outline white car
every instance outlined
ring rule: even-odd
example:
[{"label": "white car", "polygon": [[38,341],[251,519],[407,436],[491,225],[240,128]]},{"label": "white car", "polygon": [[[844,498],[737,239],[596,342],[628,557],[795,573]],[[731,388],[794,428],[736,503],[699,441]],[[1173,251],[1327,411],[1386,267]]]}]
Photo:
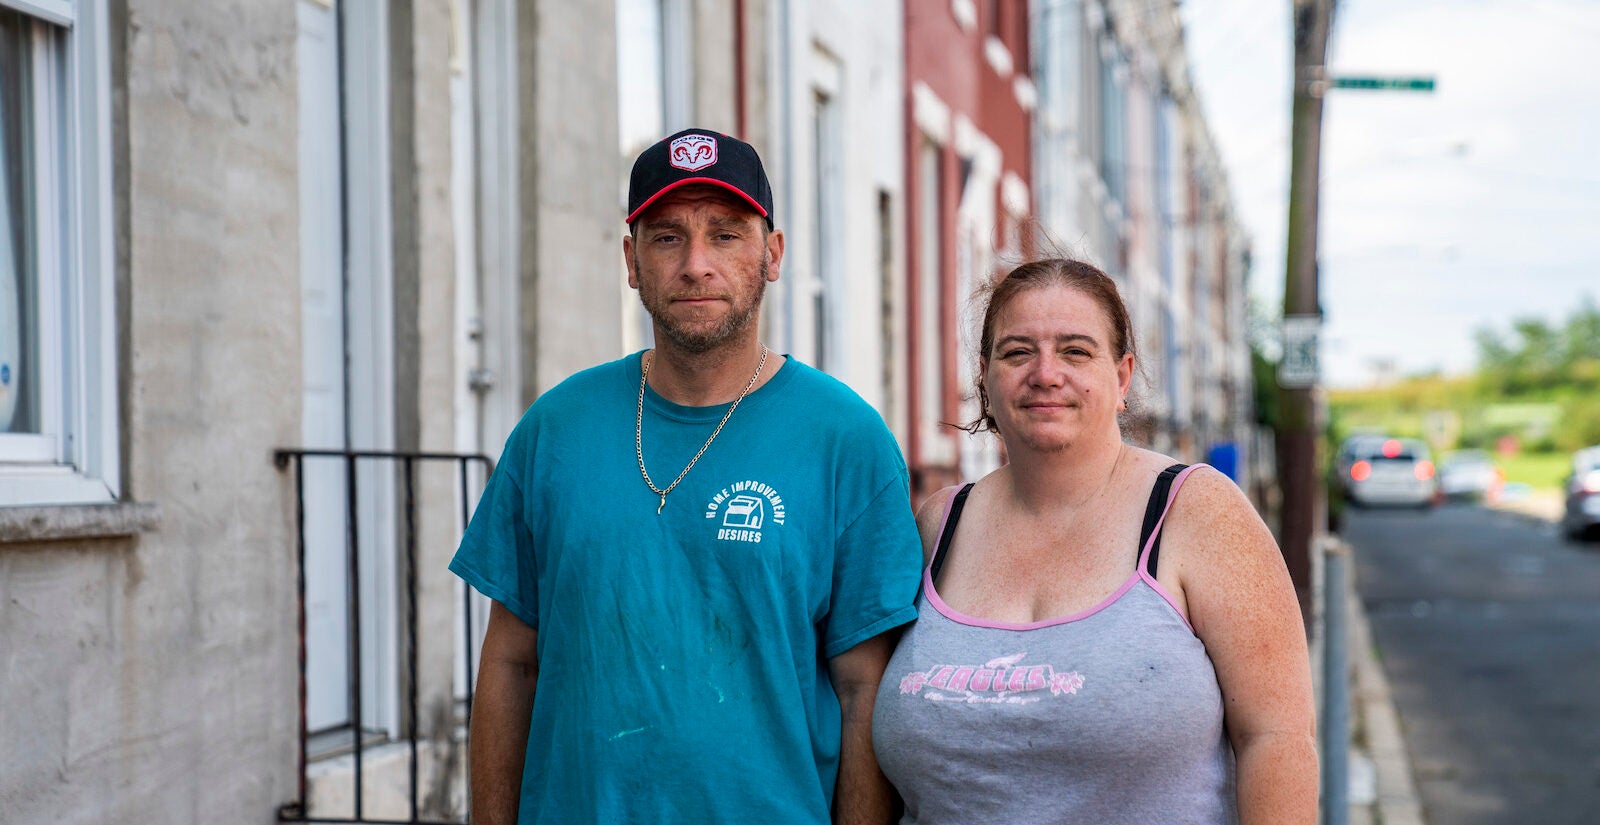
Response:
[{"label": "white car", "polygon": [[1389,438],[1369,443],[1370,447],[1355,454],[1347,472],[1345,483],[1352,504],[1427,507],[1434,504],[1438,489],[1435,466],[1426,443],[1418,439]]},{"label": "white car", "polygon": [[1566,500],[1561,524],[1563,533],[1570,539],[1579,541],[1600,531],[1600,444],[1576,452],[1572,458],[1572,473],[1566,481]]},{"label": "white car", "polygon": [[1438,482],[1440,493],[1447,498],[1482,500],[1503,481],[1503,476],[1486,452],[1479,450],[1461,450],[1442,456],[1438,466]]},{"label": "white car", "polygon": [[1346,437],[1335,456],[1333,488],[1342,496],[1348,500],[1351,478],[1351,468],[1357,461],[1365,458],[1372,452],[1378,449],[1390,437],[1380,434],[1360,433]]}]

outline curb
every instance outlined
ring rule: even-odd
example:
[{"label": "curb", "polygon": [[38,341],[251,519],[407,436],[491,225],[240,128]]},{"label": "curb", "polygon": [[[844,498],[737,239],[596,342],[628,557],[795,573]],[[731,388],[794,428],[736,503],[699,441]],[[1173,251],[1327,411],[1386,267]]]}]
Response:
[{"label": "curb", "polygon": [[1401,720],[1394,705],[1387,678],[1376,655],[1369,622],[1356,591],[1354,565],[1351,565],[1350,588],[1346,595],[1351,635],[1349,648],[1352,660],[1352,708],[1355,724],[1353,750],[1364,753],[1372,760],[1376,776],[1376,799],[1368,806],[1375,822],[1384,825],[1425,825],[1426,821],[1417,791],[1415,777],[1404,738]]}]

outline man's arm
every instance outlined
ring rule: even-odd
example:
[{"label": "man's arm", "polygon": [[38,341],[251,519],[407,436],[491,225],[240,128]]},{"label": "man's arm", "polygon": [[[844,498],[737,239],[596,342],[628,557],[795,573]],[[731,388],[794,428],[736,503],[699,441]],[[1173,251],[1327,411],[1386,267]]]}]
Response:
[{"label": "man's arm", "polygon": [[894,792],[878,766],[872,742],[872,713],[878,687],[899,635],[899,630],[892,630],[865,641],[829,660],[830,676],[842,709],[842,730],[840,762],[833,803],[833,822],[837,825],[885,825],[892,820],[895,804]]},{"label": "man's arm", "polygon": [[483,644],[470,725],[469,748],[470,757],[471,821],[477,825],[515,825],[518,818],[519,799],[533,702],[538,675],[537,632],[497,602],[493,603]]}]

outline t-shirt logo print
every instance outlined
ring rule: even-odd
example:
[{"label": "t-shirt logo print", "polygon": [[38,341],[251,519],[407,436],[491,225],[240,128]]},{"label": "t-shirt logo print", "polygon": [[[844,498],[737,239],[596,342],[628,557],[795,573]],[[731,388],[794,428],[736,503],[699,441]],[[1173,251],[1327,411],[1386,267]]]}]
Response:
[{"label": "t-shirt logo print", "polygon": [[754,480],[744,480],[722,489],[708,501],[704,514],[705,518],[719,525],[715,535],[718,540],[761,544],[764,530],[768,532],[785,523],[787,510],[783,497],[770,485]]},{"label": "t-shirt logo print", "polygon": [[920,695],[927,700],[971,704],[1027,704],[1040,701],[1047,687],[1051,697],[1074,695],[1083,687],[1085,678],[1075,671],[1061,671],[1048,664],[1031,665],[1019,664],[1027,655],[1023,652],[991,659],[981,666],[937,664],[927,670],[905,674],[900,683],[900,694]]},{"label": "t-shirt logo print", "polygon": [[734,497],[728,502],[722,523],[724,527],[760,529],[764,521],[765,509],[762,499],[754,495],[742,494]]},{"label": "t-shirt logo print", "polygon": [[669,162],[671,166],[687,171],[697,171],[715,164],[718,159],[718,149],[716,139],[710,136],[691,134],[674,139],[669,146]]}]

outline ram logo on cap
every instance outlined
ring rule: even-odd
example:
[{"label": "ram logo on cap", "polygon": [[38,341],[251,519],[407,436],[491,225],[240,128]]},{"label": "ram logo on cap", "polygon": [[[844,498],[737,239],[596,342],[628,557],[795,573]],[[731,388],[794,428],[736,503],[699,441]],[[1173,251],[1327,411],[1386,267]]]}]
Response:
[{"label": "ram logo on cap", "polygon": [[715,138],[706,135],[690,134],[679,137],[672,141],[669,148],[669,162],[673,167],[693,172],[717,163],[717,143]]}]

